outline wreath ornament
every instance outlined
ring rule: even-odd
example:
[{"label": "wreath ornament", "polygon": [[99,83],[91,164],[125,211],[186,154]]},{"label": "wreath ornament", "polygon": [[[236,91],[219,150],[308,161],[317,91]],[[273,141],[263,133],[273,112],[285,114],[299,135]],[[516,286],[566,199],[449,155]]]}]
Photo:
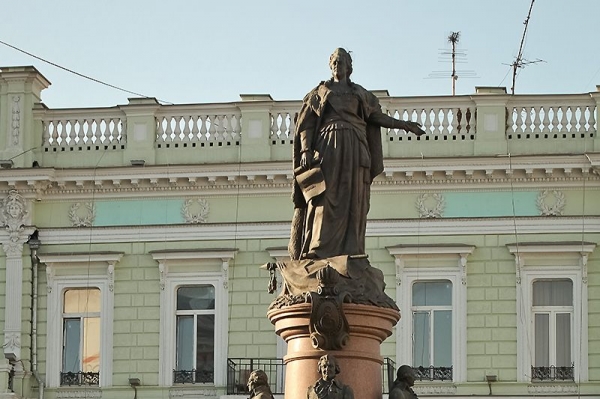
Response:
[{"label": "wreath ornament", "polygon": [[95,204],[91,203],[87,203],[83,204],[87,210],[85,215],[81,215],[79,211],[81,207],[82,203],[75,203],[70,207],[69,214],[69,218],[71,222],[73,227],[91,227],[95,219],[96,215],[96,209]]},{"label": "wreath ornament", "polygon": [[[184,219],[186,224],[193,224],[206,223],[209,211],[209,205],[207,199],[187,199],[182,206],[181,213]],[[198,211],[194,212],[192,208]]]},{"label": "wreath ornament", "polygon": [[[536,201],[537,207],[540,212],[541,216],[561,216],[564,210],[566,201],[565,196],[561,191],[555,190],[550,191],[548,190],[544,190],[539,193]],[[554,198],[554,203],[548,203],[547,198],[550,192]]]},{"label": "wreath ornament", "polygon": [[[416,203],[416,207],[418,211],[420,218],[441,218],[445,207],[445,201],[442,194],[428,194],[424,193],[417,197]],[[436,202],[432,208],[428,208],[427,205],[428,202]],[[427,201],[431,198],[434,201]]]}]

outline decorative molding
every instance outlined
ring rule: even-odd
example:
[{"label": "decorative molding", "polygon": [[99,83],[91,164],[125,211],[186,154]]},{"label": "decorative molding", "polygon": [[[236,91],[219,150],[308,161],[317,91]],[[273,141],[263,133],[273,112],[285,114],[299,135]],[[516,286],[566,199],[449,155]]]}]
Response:
[{"label": "decorative molding", "polygon": [[[445,206],[445,200],[442,194],[434,193],[436,194],[430,194],[424,193],[417,197],[416,202],[416,207],[418,211],[420,218],[442,218]],[[434,201],[434,205],[432,208],[428,208],[428,204],[431,197]]]},{"label": "decorative molding", "polygon": [[80,203],[74,203],[70,208],[68,215],[73,227],[91,227],[95,221],[96,213],[96,207],[94,203],[87,203],[83,204],[87,210],[84,216],[80,215],[79,210],[82,204]]},{"label": "decorative molding", "polygon": [[[502,218],[476,218],[397,220],[370,220],[367,225],[367,236],[397,237],[412,236],[418,231],[420,236],[440,236],[498,234],[514,234],[515,228],[522,234],[546,234],[550,233],[563,234],[581,234],[581,225],[585,223],[586,233],[600,233],[600,216],[587,216],[582,221],[582,217],[543,218],[536,217]],[[263,222],[265,223],[215,224],[148,226],[93,227],[94,243],[135,242],[162,242],[249,239],[289,239],[290,222]],[[92,233],[92,228],[58,228],[54,229],[40,229],[40,239],[46,244],[89,244],[89,238]]]},{"label": "decorative molding", "polygon": [[8,332],[8,331],[4,333],[4,342],[2,346],[4,353],[18,353],[21,347],[21,342],[20,340],[21,336],[21,332]]},{"label": "decorative molding", "polygon": [[27,235],[24,227],[28,214],[26,200],[15,190],[10,190],[7,197],[2,200],[0,211],[0,223],[8,233],[8,240],[2,240],[3,250],[8,256],[17,257],[21,256],[23,249],[23,245],[27,239]]},{"label": "decorative molding", "polygon": [[12,98],[12,112],[11,135],[11,143],[10,147],[19,147],[20,137],[21,110],[20,103],[21,97],[18,95],[14,95]]},{"label": "decorative molding", "polygon": [[435,385],[431,385],[416,383],[413,387],[414,391],[419,395],[456,395],[457,386],[451,383]]},{"label": "decorative molding", "polygon": [[191,399],[200,397],[209,398],[213,398],[217,399],[218,397],[216,390],[212,389],[203,389],[193,388],[189,389],[181,388],[173,388],[169,390],[169,398],[176,398]]},{"label": "decorative molding", "polygon": [[90,388],[91,389],[84,389],[78,388],[80,389],[61,389],[56,391],[56,399],[78,399],[82,398],[91,399],[95,399],[102,398],[102,390]]},{"label": "decorative molding", "polygon": [[575,383],[570,383],[562,384],[554,382],[555,383],[544,383],[528,384],[528,393],[533,394],[551,394],[553,395],[563,393],[576,394],[579,389],[578,385]]},{"label": "decorative molding", "polygon": [[[199,198],[197,199],[189,199],[185,200],[182,206],[181,213],[185,221],[185,223],[190,224],[206,223],[208,218],[209,210],[209,204],[207,200]],[[193,212],[191,208],[195,208],[199,211]]]},{"label": "decorative molding", "polygon": [[[561,216],[564,210],[566,202],[564,192],[557,190],[548,191],[550,190],[542,190],[539,194],[536,201],[536,205],[539,211],[541,216]],[[549,204],[547,200],[550,192],[554,198],[554,203]]]}]

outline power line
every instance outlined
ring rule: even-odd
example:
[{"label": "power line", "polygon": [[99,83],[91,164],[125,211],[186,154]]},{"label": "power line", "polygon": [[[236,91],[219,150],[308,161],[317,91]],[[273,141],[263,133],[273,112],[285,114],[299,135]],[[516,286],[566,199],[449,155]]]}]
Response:
[{"label": "power line", "polygon": [[[83,74],[62,66],[19,48],[10,44],[0,40],[0,44],[1,44],[41,61],[75,75],[109,87],[126,93],[135,95],[139,97],[152,98],[152,97],[128,90],[122,88],[105,82],[100,80]],[[173,103],[168,101],[157,99],[160,102],[172,105],[174,105]]]}]

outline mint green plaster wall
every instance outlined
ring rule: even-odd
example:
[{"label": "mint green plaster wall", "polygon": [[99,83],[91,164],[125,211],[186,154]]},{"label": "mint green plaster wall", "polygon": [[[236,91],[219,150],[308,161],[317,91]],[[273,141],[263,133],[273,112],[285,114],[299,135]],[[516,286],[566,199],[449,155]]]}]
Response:
[{"label": "mint green plaster wall", "polygon": [[443,194],[446,204],[443,217],[490,217],[513,216],[538,216],[539,212],[536,207],[536,201],[538,194],[537,190],[536,192],[470,192],[466,193],[448,192]]},{"label": "mint green plaster wall", "polygon": [[180,212],[184,201],[180,199],[147,199],[145,200],[119,201],[120,200],[106,201],[96,201],[96,217],[94,225],[100,226],[150,225],[165,224],[175,224],[185,222]]}]

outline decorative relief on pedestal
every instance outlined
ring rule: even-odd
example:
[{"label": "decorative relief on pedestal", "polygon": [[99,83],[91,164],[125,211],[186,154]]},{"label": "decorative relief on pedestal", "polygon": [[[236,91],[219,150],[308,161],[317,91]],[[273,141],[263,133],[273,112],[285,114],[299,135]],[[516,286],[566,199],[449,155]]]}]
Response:
[{"label": "decorative relief on pedestal", "polygon": [[445,201],[442,194],[428,194],[424,193],[417,197],[416,203],[416,207],[418,211],[420,218],[442,218],[445,205]]},{"label": "decorative relief on pedestal", "polygon": [[12,146],[18,146],[20,139],[20,116],[21,112],[20,105],[20,96],[16,95],[12,97],[12,113],[11,136],[11,142]]},{"label": "decorative relief on pedestal", "polygon": [[7,231],[9,235],[8,241],[2,243],[4,251],[8,256],[20,256],[22,253],[23,245],[27,238],[23,234],[25,221],[28,214],[26,203],[24,198],[15,190],[10,190],[8,196],[2,200],[0,212],[0,222]]},{"label": "decorative relief on pedestal", "polygon": [[[544,190],[539,193],[536,202],[536,204],[541,216],[561,216],[564,210],[566,201],[565,200],[565,195],[561,191],[555,190],[550,191],[548,190]],[[548,198],[550,193],[553,198]]]},{"label": "decorative relief on pedestal", "polygon": [[209,205],[207,199],[187,199],[182,206],[181,213],[184,219],[186,224],[193,224],[206,223],[209,212]]},{"label": "decorative relief on pedestal", "polygon": [[86,210],[85,212],[80,210],[82,203],[74,203],[70,208],[68,215],[73,227],[90,227],[92,226],[96,216],[96,208],[94,203],[87,203],[83,204]]},{"label": "decorative relief on pedestal", "polygon": [[310,318],[309,330],[313,348],[327,350],[339,350],[343,348],[349,339],[349,325],[343,310],[342,304],[346,296],[345,292],[339,293],[336,286],[340,276],[338,272],[329,265],[317,272],[317,278],[319,281],[317,292],[310,292],[312,305]]}]

